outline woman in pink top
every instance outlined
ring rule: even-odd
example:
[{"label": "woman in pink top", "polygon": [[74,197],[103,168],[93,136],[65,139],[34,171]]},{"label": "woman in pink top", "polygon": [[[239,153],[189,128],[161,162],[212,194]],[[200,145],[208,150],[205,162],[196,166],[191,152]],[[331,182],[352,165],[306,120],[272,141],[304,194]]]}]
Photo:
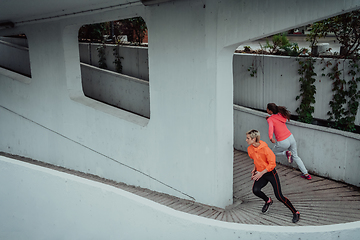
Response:
[{"label": "woman in pink top", "polygon": [[[291,132],[288,129],[286,125],[286,121],[290,121],[290,117],[291,115],[289,111],[284,107],[278,106],[274,103],[268,103],[267,108],[267,113],[271,115],[270,117],[266,117],[267,121],[269,125],[269,138],[271,142],[275,144],[273,151],[275,155],[286,155],[287,159],[291,164],[294,160],[302,173],[301,177],[306,178],[304,179],[310,180],[311,176],[308,172],[303,163],[301,159],[297,154],[297,148],[295,139]],[[273,134],[275,134],[276,142],[273,138]]]}]

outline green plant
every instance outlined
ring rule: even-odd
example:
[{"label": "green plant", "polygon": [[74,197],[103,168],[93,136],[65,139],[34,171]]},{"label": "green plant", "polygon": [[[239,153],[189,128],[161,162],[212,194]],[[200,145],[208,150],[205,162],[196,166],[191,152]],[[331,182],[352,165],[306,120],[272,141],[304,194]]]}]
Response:
[{"label": "green plant", "polygon": [[318,23],[313,23],[312,26],[311,30],[308,35],[307,33],[306,40],[310,42],[310,47],[316,46],[319,38],[323,37],[323,34],[321,34],[321,29],[322,25]]},{"label": "green plant", "polygon": [[254,61],[253,61],[251,66],[247,69],[250,73],[251,78],[252,77],[256,77],[255,76],[257,73],[257,68],[254,63]]},{"label": "green plant", "polygon": [[289,41],[285,34],[285,33],[281,34],[278,34],[273,36],[272,39],[272,44],[270,43],[268,39],[266,39],[266,44],[264,47],[265,49],[269,49],[269,51],[271,54],[275,54],[278,53],[281,47],[288,46],[290,45]]},{"label": "green plant", "polygon": [[[333,94],[333,98],[329,103],[331,110],[327,114],[329,115],[330,127],[336,128],[342,130],[351,132],[355,130],[355,119],[359,106],[360,92],[358,89],[358,84],[360,81],[360,77],[357,77],[357,75],[360,71],[357,61],[353,60],[350,60],[348,65],[350,69],[348,75],[352,78],[347,82],[342,75],[342,70],[339,69],[340,62],[337,60],[328,76],[333,82],[332,88]],[[331,65],[328,61],[327,66]]]},{"label": "green plant", "polygon": [[310,57],[303,60],[298,59],[300,67],[298,70],[299,75],[301,76],[299,80],[300,84],[300,95],[296,96],[296,100],[302,99],[299,107],[295,110],[298,114],[298,120],[302,122],[308,123],[312,123],[313,119],[314,107],[311,105],[315,103],[316,88],[314,84],[316,79],[313,77],[317,75],[314,70],[314,64],[316,60]]},{"label": "green plant", "polygon": [[131,39],[139,45],[142,43],[147,32],[147,27],[146,23],[143,18],[139,17],[136,17],[127,19],[121,21],[124,32],[128,32],[127,34],[130,39],[128,40],[132,40]]},{"label": "green plant", "polygon": [[299,56],[299,54],[303,52],[303,49],[299,49],[298,44],[296,43],[290,43],[285,33],[281,34],[273,35],[272,40],[272,44],[270,43],[268,39],[266,39],[266,44],[264,47],[265,49],[269,49],[269,53],[272,54],[277,54],[291,56]]},{"label": "green plant", "polygon": [[115,64],[116,70],[118,73],[122,73],[122,68],[123,70],[121,59],[123,59],[123,57],[120,57],[119,52],[119,46],[116,46],[113,50],[113,54],[115,58],[114,62],[113,63]]},{"label": "green plant", "polygon": [[[346,122],[346,118],[344,117],[345,113],[346,95],[346,81],[341,77],[342,73],[339,69],[339,63],[341,62],[336,61],[331,70],[327,75],[333,82],[332,85],[333,97],[331,101],[329,103],[331,110],[326,114],[330,116],[328,120],[333,122],[329,125],[334,128],[342,129],[342,126],[344,126]],[[330,61],[328,61],[326,65],[327,67],[331,65],[332,65]]]},{"label": "green plant", "polygon": [[348,65],[352,68],[351,69],[348,74],[352,77],[351,78],[348,82],[348,89],[347,93],[348,101],[348,108],[346,112],[347,118],[347,124],[346,128],[350,131],[354,131],[355,129],[355,123],[354,125],[355,120],[358,110],[359,106],[360,94],[360,90],[358,90],[358,84],[360,81],[360,77],[356,75],[360,72],[359,66],[357,61],[353,60],[352,59]]},{"label": "green plant", "polygon": [[[333,96],[329,104],[331,110],[326,114],[329,116],[330,126],[331,127],[347,131],[355,131],[355,117],[359,108],[360,92],[358,88],[360,80],[358,76],[359,72],[358,59],[360,47],[360,11],[358,10],[329,18],[313,24],[311,32],[307,37],[307,41],[311,41],[311,46],[316,45],[318,38],[325,37],[330,33],[334,34],[337,40],[341,45],[339,56],[345,59],[343,68],[339,69],[340,61],[335,61],[334,65],[329,61],[327,61],[323,70],[332,66],[329,73],[326,75],[332,80],[332,86]],[[350,76],[350,80],[343,74],[345,66],[349,68],[348,76]]]},{"label": "green plant", "polygon": [[283,55],[292,56],[299,56],[299,54],[303,52],[304,51],[305,51],[303,47],[303,49],[299,49],[298,44],[296,43],[290,43],[287,45],[279,47],[281,48],[279,49],[283,50]]},{"label": "green plant", "polygon": [[244,52],[250,52],[251,51],[251,47],[249,46],[244,46]]},{"label": "green plant", "polygon": [[328,33],[334,34],[336,38],[342,47],[342,51],[340,51],[340,55],[344,56],[346,58],[349,56],[356,55],[358,54],[360,43],[360,10],[347,13],[330,18],[317,22],[312,25],[312,29],[308,35],[307,40],[311,42],[311,46],[313,46],[318,42],[318,38],[326,37]]},{"label": "green plant", "polygon": [[103,23],[91,24],[82,26],[79,30],[79,36],[78,34],[79,39],[86,39],[91,41],[92,42],[101,42],[103,41],[103,37],[104,35],[108,35],[110,32],[110,22],[105,22]]},{"label": "green plant", "polygon": [[99,60],[98,61],[99,67],[103,69],[107,69],[106,56],[106,51],[105,53],[106,46],[103,42],[98,48],[97,46]]}]

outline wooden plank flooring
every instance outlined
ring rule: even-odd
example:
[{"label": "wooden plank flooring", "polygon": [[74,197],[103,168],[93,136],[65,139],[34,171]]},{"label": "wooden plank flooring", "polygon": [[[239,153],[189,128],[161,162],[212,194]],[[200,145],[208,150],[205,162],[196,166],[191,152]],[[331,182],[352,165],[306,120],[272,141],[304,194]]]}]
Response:
[{"label": "wooden plank flooring", "polygon": [[292,212],[276,199],[269,183],[263,190],[267,195],[273,198],[274,202],[266,214],[261,214],[261,209],[264,203],[261,199],[257,198],[252,192],[252,180],[250,180],[250,173],[253,166],[253,162],[245,152],[234,150],[233,185],[233,192],[234,204],[224,209],[209,206],[142,188],[131,186],[124,184],[101,178],[97,176],[83,173],[67,169],[49,164],[4,153],[0,154],[8,157],[64,172],[107,184],[130,192],[177,210],[207,218],[223,221],[248,224],[284,226],[312,226],[334,224],[356,221],[360,221],[360,193],[359,189],[346,184],[337,182],[314,175],[312,180],[306,180],[301,178],[298,170],[284,166],[278,164],[276,168],[280,179],[284,196],[290,199],[294,206],[301,214],[300,221],[296,224],[292,224]]}]

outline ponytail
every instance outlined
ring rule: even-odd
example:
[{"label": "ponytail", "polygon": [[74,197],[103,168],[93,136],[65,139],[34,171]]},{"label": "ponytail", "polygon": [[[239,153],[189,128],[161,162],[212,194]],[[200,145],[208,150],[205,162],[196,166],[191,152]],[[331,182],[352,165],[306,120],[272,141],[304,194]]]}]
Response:
[{"label": "ponytail", "polygon": [[290,121],[290,117],[291,115],[290,111],[288,111],[286,107],[282,106],[278,106],[274,103],[268,103],[267,105],[267,109],[268,109],[274,113],[272,114],[276,114],[279,113],[285,118],[289,121]]}]

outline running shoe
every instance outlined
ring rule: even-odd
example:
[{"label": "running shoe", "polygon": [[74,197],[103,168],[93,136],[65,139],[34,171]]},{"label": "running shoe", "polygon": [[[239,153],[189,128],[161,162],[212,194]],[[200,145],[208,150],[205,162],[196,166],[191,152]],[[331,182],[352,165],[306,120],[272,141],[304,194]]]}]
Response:
[{"label": "running shoe", "polygon": [[266,202],[262,209],[262,213],[266,213],[268,210],[270,206],[271,204],[272,206],[273,201],[270,197],[269,200],[270,198],[270,202]]},{"label": "running shoe", "polygon": [[300,217],[300,214],[297,210],[297,212],[293,214],[293,218],[292,221],[293,223],[297,223],[299,221]]},{"label": "running shoe", "polygon": [[286,156],[288,160],[289,163],[292,163],[293,162],[292,153],[291,151],[286,151]]},{"label": "running shoe", "polygon": [[306,175],[305,174],[301,174],[301,177],[308,180],[311,180],[312,178],[310,174]]}]

